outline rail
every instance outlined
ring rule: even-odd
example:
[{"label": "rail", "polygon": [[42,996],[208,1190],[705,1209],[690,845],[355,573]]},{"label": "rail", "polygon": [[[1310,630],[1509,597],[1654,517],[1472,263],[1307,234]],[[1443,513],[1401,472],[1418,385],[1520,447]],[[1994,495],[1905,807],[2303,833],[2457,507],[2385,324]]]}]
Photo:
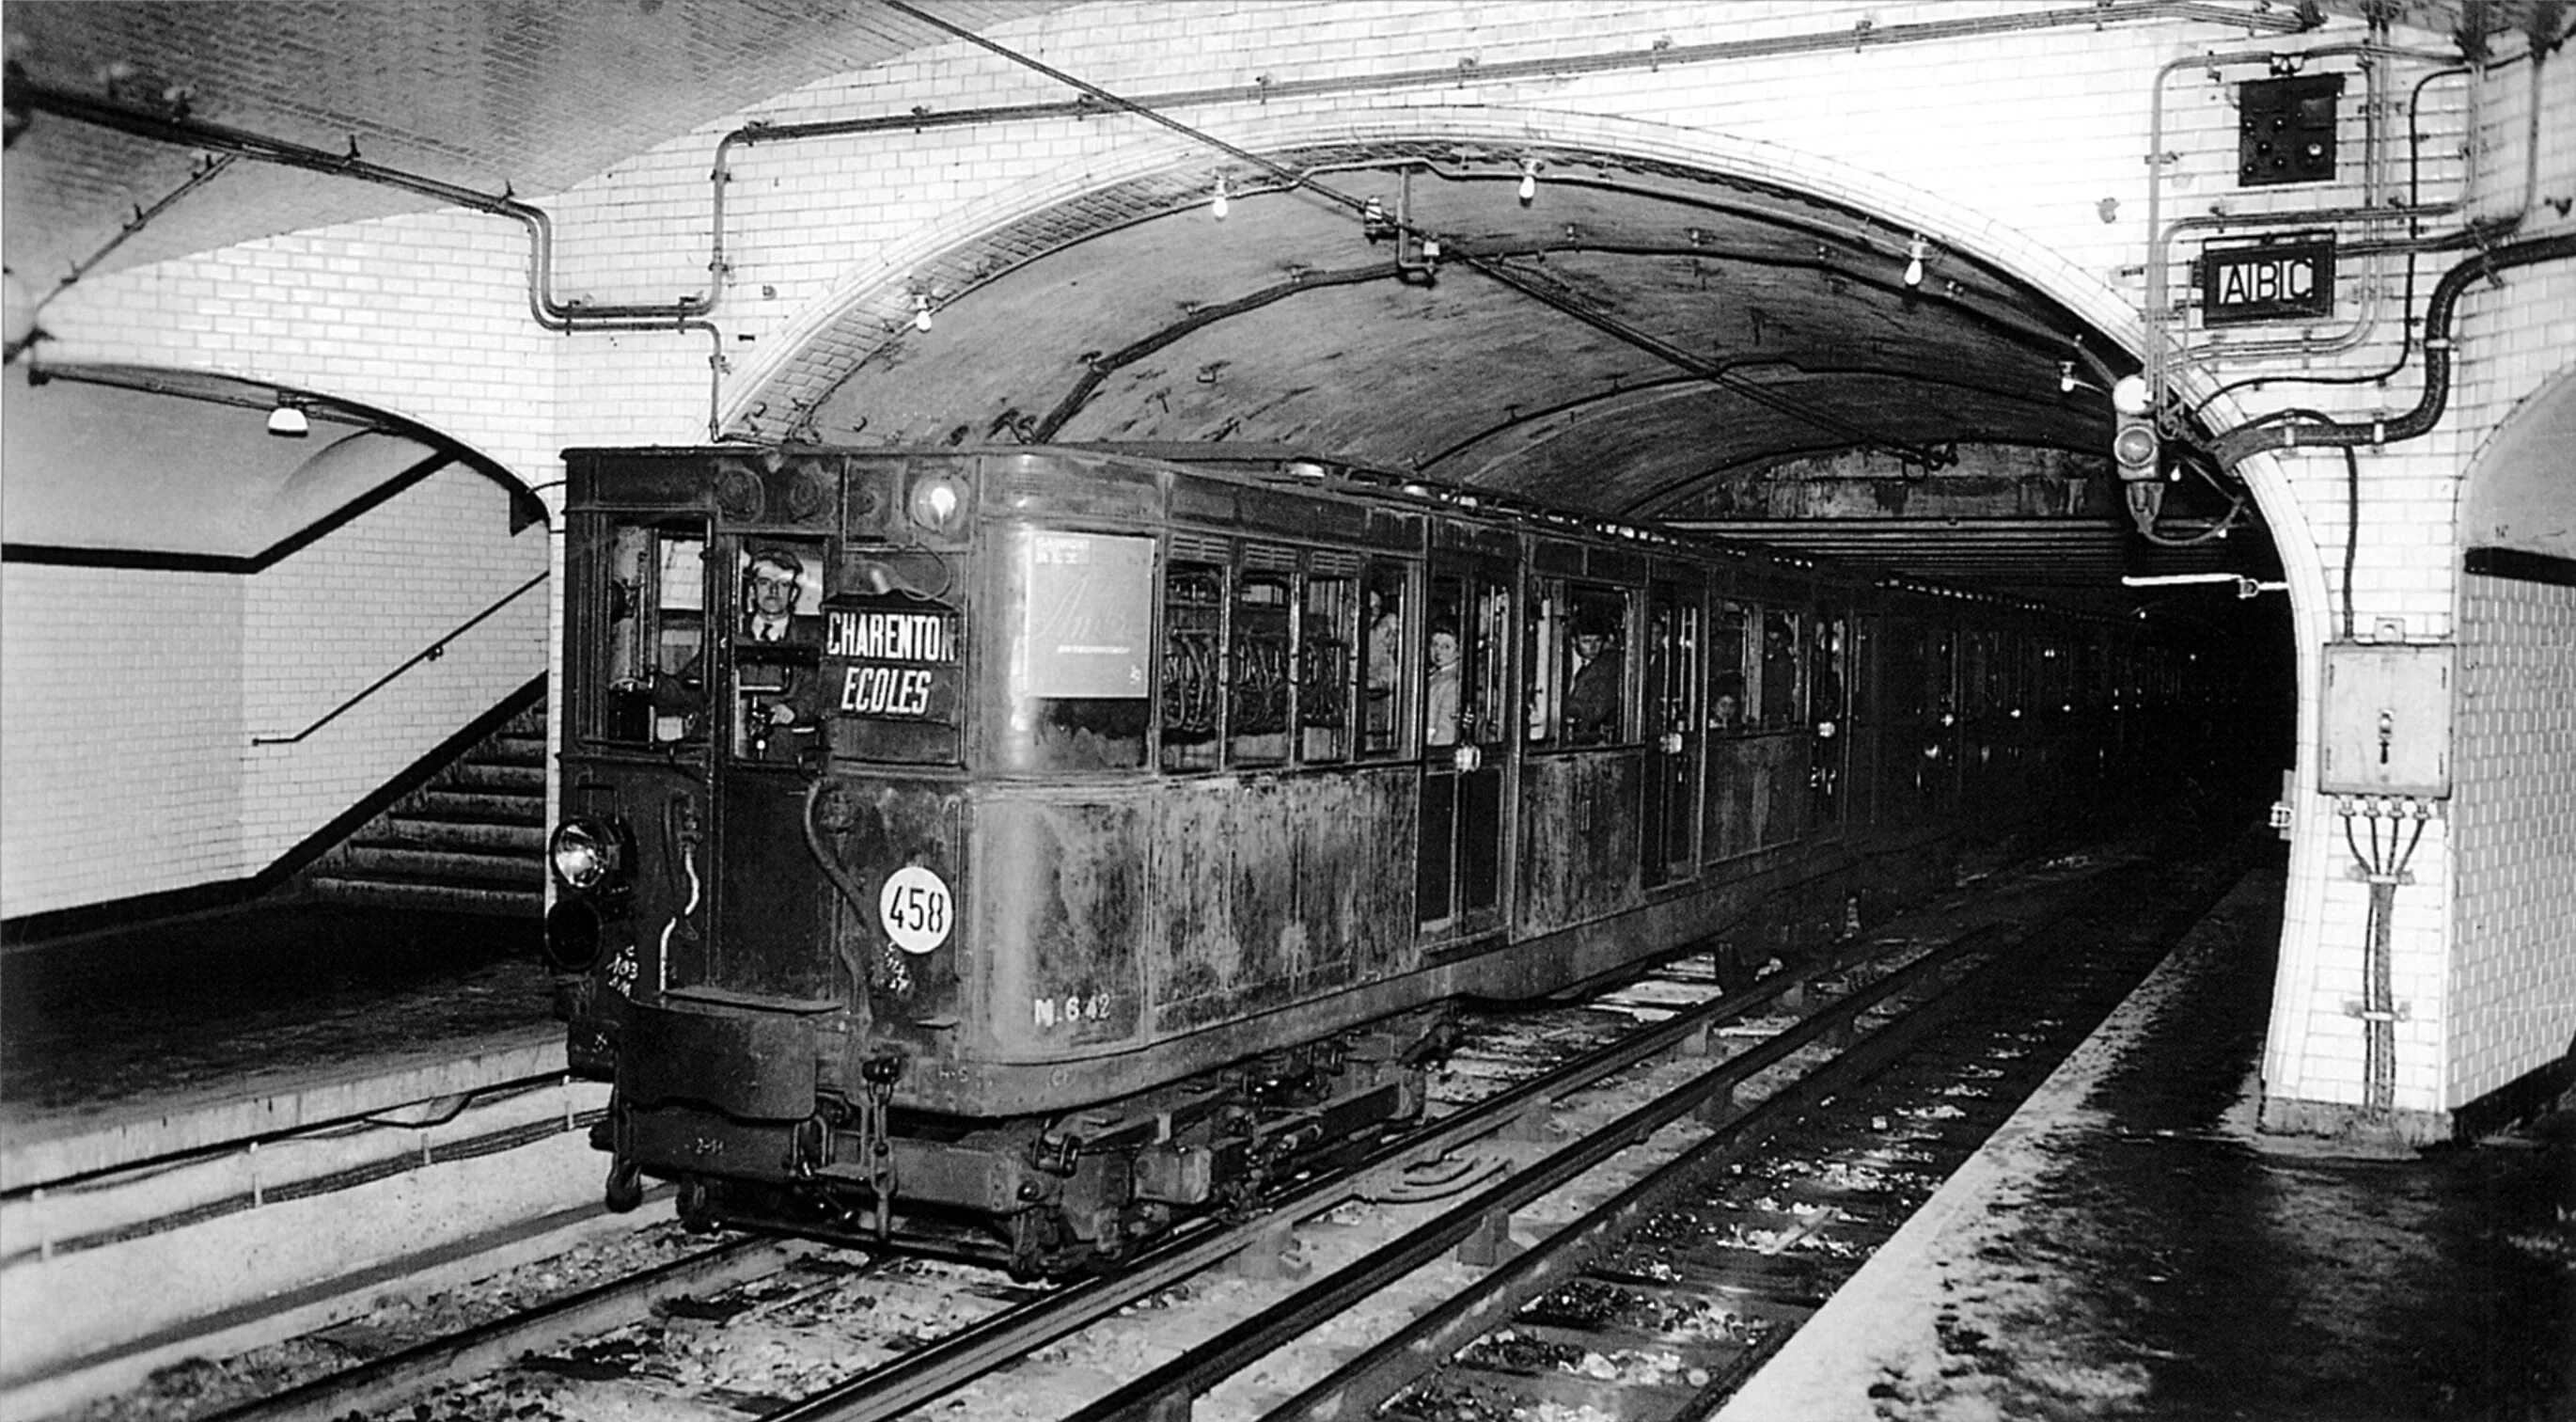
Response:
[{"label": "rail", "polygon": [[290,736],[254,736],[250,743],[255,746],[293,744],[303,741],[417,665],[442,658],[446,647],[520,597],[546,581],[548,574],[540,573],[496,601],[344,701],[302,730]]}]

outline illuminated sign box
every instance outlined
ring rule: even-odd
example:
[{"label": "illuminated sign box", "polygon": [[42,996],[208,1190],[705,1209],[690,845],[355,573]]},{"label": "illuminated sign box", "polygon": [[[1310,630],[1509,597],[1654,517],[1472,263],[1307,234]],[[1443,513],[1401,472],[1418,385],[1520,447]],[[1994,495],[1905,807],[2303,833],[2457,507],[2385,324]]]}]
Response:
[{"label": "illuminated sign box", "polygon": [[2335,241],[2331,234],[2244,246],[2205,248],[2199,261],[2202,320],[2207,326],[2328,317],[2334,309]]}]

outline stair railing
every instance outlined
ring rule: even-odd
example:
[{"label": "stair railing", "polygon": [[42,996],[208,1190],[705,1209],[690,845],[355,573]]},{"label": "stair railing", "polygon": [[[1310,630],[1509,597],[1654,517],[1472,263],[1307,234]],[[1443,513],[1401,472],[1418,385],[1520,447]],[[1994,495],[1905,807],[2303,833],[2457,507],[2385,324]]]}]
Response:
[{"label": "stair railing", "polygon": [[539,573],[465,622],[452,629],[414,655],[347,699],[302,730],[290,736],[254,736],[251,742],[253,746],[292,744],[303,741],[416,666],[441,659],[447,646],[519,598],[546,581],[549,574]]}]

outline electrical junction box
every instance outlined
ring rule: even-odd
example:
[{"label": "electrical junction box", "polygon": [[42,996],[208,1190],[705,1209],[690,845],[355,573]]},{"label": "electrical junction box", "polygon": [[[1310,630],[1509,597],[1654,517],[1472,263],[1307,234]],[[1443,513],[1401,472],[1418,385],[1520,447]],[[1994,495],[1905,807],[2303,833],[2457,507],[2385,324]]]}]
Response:
[{"label": "electrical junction box", "polygon": [[2345,82],[2341,74],[2279,77],[2240,83],[2237,95],[2240,124],[2239,186],[2247,187],[2330,181],[2335,175],[2339,102]]},{"label": "electrical junction box", "polygon": [[2319,789],[2328,794],[2442,799],[2451,794],[2450,753],[2454,649],[2447,645],[2333,643],[2325,649]]}]

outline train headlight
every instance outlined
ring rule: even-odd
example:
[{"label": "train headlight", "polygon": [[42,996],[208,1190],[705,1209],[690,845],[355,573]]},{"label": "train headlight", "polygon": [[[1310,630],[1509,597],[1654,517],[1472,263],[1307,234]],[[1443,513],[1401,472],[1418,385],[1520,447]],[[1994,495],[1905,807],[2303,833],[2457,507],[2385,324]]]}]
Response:
[{"label": "train headlight", "polygon": [[915,523],[935,533],[944,534],[953,531],[962,520],[965,510],[967,491],[962,481],[949,475],[938,474],[925,477],[915,484],[908,502],[908,511]]},{"label": "train headlight", "polygon": [[614,892],[624,886],[632,866],[631,842],[622,825],[609,821],[573,818],[556,828],[549,845],[549,862],[560,883],[572,891],[594,895]]}]

